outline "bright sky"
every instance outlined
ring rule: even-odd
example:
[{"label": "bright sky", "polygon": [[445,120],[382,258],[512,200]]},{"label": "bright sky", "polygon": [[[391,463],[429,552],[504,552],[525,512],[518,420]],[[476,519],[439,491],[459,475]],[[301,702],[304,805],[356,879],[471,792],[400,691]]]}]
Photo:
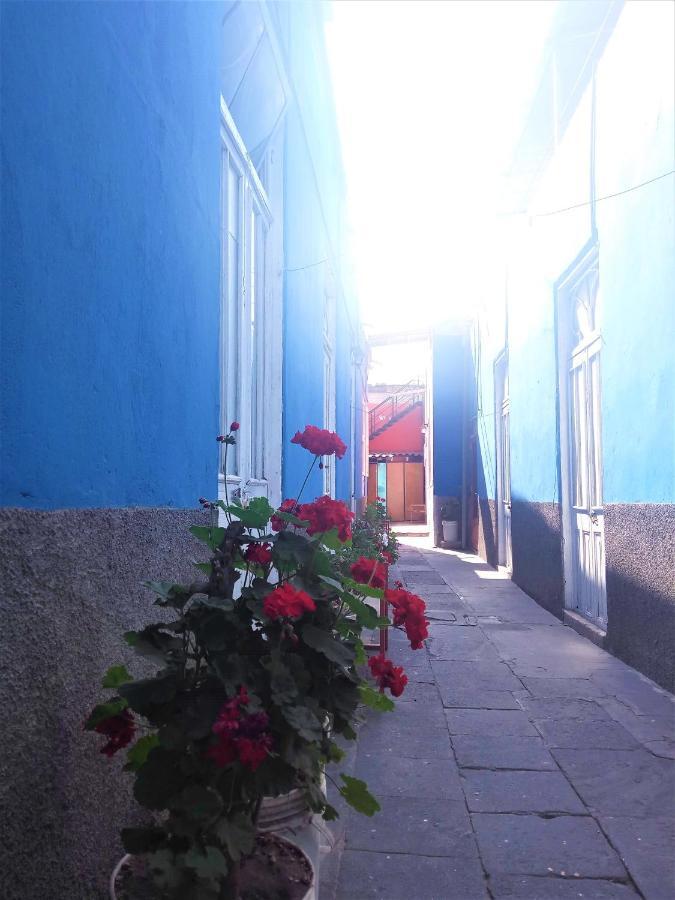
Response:
[{"label": "bright sky", "polygon": [[499,208],[500,176],[508,163],[533,91],[544,41],[556,4],[554,0],[338,0],[333,5],[327,35],[348,185],[353,257],[364,325],[369,333],[424,327],[455,316],[470,317],[481,292],[481,277],[490,264],[491,247],[495,246],[495,214]]}]

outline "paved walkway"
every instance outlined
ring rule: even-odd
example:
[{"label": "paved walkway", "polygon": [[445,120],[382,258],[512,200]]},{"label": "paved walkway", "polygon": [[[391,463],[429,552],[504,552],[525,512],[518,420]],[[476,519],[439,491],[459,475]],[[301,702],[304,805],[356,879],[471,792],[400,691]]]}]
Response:
[{"label": "paved walkway", "polygon": [[406,669],[410,681],[395,713],[370,715],[348,760],[355,775],[366,780],[383,809],[372,819],[345,811],[336,830],[336,848],[322,863],[321,900],[473,900],[493,898],[620,900],[675,900],[675,698],[556,620],[506,578],[470,554],[420,549],[408,544],[393,575],[426,599],[431,626],[426,649],[413,652],[400,633],[392,633],[390,656]]}]

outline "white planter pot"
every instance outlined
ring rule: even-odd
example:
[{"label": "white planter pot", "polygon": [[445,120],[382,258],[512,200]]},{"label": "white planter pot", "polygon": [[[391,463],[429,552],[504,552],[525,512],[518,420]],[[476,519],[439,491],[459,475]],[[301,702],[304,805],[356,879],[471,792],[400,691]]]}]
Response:
[{"label": "white planter pot", "polygon": [[[281,839],[293,844],[300,849],[310,865],[312,873],[312,879],[309,887],[301,900],[317,900],[318,894],[316,871],[314,866],[302,847],[298,847],[297,843],[285,837]],[[132,858],[130,854],[125,854],[120,860],[115,867],[110,878],[110,900],[118,900],[116,889],[116,881],[119,874],[122,869]]]},{"label": "white planter pot", "polygon": [[447,521],[443,520],[442,523],[443,541],[446,543],[457,543],[459,539],[459,521]]}]

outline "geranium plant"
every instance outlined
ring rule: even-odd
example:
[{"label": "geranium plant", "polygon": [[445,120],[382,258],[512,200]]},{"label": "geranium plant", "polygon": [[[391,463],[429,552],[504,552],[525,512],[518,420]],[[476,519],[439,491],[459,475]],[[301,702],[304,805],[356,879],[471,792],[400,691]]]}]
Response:
[{"label": "geranium plant", "polygon": [[[362,558],[347,575],[340,552],[350,544],[353,514],[342,502],[326,496],[307,503],[299,496],[275,509],[262,497],[248,503],[200,500],[214,512],[214,524],[190,529],[208,547],[209,559],[196,564],[202,577],[193,584],[148,583],[164,613],[162,620],[123,635],[128,645],[158,667],[150,677],[134,678],[123,665],[114,666],[104,675],[103,686],[112,693],[94,709],[85,726],[107,738],[100,751],[110,756],[128,746],[126,768],[133,774],[135,800],[154,815],[147,825],[122,829],[122,842],[127,852],[145,859],[160,896],[200,900],[238,897],[240,862],[254,849],[257,817],[264,797],[274,797],[300,787],[310,808],[328,819],[336,815],[322,788],[323,767],[343,756],[335,737],[355,738],[359,705],[387,711],[394,705],[384,691],[400,696],[406,681],[403,671],[381,656],[369,661],[379,692],[359,674],[366,661],[360,630],[387,626],[365,599],[382,596],[381,560]],[[346,448],[337,435],[309,426],[292,440],[314,455],[309,471],[326,454],[344,455]],[[343,774],[337,788],[347,802],[368,816],[380,808],[362,781]],[[395,612],[402,628],[410,621],[416,642],[422,633],[410,607],[398,601]],[[237,422],[219,439],[227,448],[236,441]]]}]

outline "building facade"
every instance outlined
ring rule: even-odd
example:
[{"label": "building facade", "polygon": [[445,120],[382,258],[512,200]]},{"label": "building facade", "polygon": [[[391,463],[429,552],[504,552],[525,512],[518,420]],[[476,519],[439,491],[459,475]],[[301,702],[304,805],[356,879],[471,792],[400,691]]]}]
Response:
[{"label": "building facade", "polygon": [[[122,659],[121,634],[153,615],[141,583],[146,578],[186,579],[200,553],[188,534],[189,525],[205,519],[197,498],[230,491],[245,499],[265,493],[274,504],[298,491],[308,457],[288,440],[308,423],[336,429],[350,447],[344,459],[315,472],[306,496],[329,492],[357,507],[365,489],[362,443],[365,355],[345,246],[343,177],[324,45],[322,8],[310,3],[88,3],[2,4],[2,295],[0,549],[3,571],[3,667],[2,808],[0,838],[6,851],[3,892],[6,897],[100,897],[119,849],[118,828],[129,821],[129,786],[124,775],[111,791],[110,766],[81,728],[103,671]],[[234,420],[241,422],[238,445],[225,470],[215,437]]]},{"label": "building facade", "polygon": [[477,390],[471,440],[476,450],[477,548],[489,562],[510,567],[514,580],[543,606],[670,690],[675,687],[675,373],[672,350],[675,333],[675,252],[673,4],[604,2],[591,4],[560,4],[539,86],[518,150],[512,176],[514,212],[504,219],[505,282],[476,329],[473,352]]}]

